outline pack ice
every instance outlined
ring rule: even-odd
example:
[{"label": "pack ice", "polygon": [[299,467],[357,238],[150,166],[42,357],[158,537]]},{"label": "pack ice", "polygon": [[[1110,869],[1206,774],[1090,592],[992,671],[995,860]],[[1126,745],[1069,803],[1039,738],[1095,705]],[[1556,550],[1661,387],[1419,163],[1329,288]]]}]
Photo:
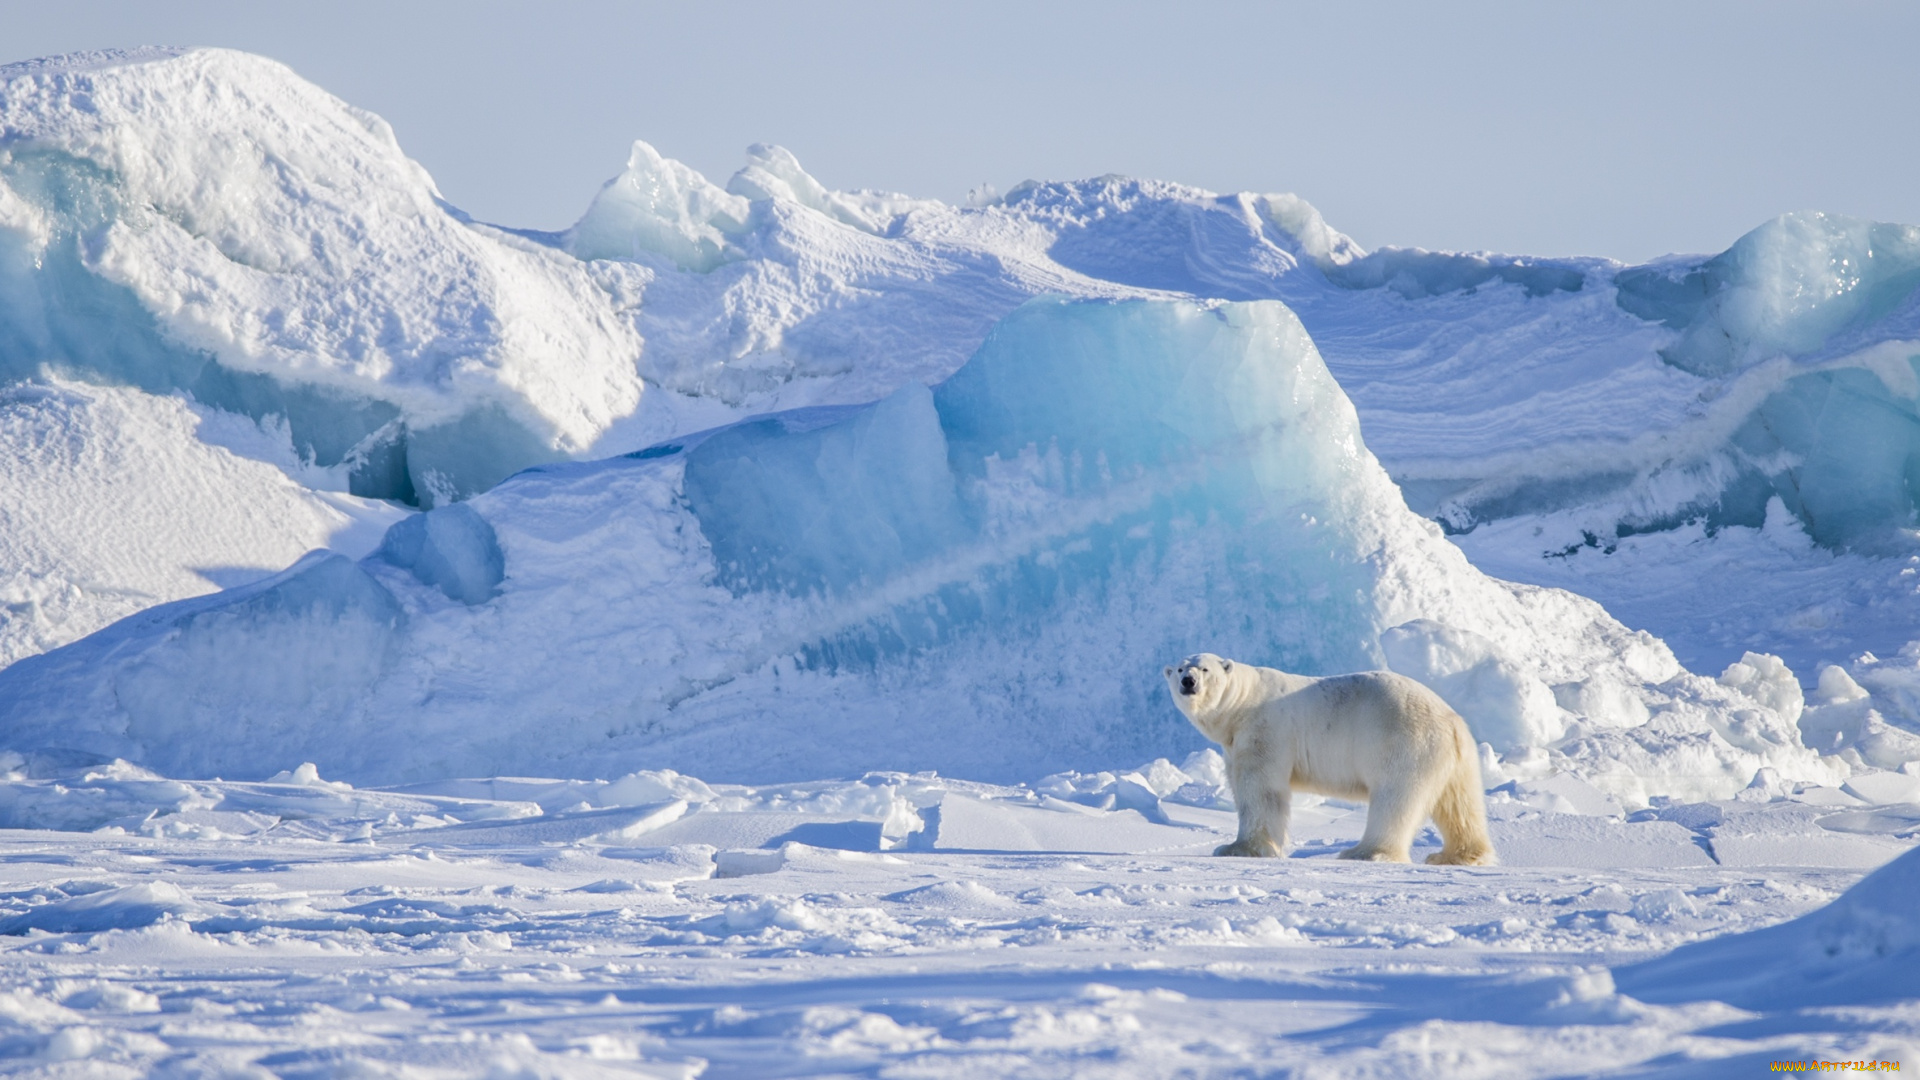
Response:
[{"label": "pack ice", "polygon": [[[640,143],[571,229],[549,234],[477,223],[444,201],[383,124],[264,59],[213,49],[61,57],[0,68],[0,835],[0,1055],[10,1068],[109,1075],[1328,1075],[1497,1077],[1914,1059],[1914,839],[1920,835],[1920,557],[1915,548],[1920,232],[1808,212],[1769,221],[1718,255],[1621,264],[1357,246],[1301,200],[1111,177],[978,192],[967,206],[821,185],[783,148],[757,145],[723,186]],[[1165,701],[1159,666],[1200,648],[1313,673],[1386,666],[1427,682],[1466,716],[1480,744],[1500,868],[1334,862],[1365,824],[1364,804],[1298,797],[1289,860],[1203,859],[1235,826],[1225,766]]]},{"label": "pack ice", "polygon": [[[5,69],[5,357],[17,387],[95,387],[195,410],[199,428],[176,435],[269,466],[361,522],[395,502],[418,507],[370,555],[350,542],[227,592],[162,605],[0,673],[0,714],[14,746],[129,757],[181,775],[267,774],[302,759],[361,782],[534,767],[565,774],[672,763],[728,780],[882,767],[956,769],[998,778],[1194,747],[1149,678],[1164,660],[1202,647],[1314,672],[1387,665],[1427,681],[1469,716],[1497,780],[1572,770],[1628,801],[1730,794],[1767,767],[1780,782],[1826,782],[1904,761],[1903,661],[1810,650],[1860,644],[1832,611],[1821,633],[1781,632],[1802,670],[1836,659],[1810,710],[1792,667],[1766,653],[1783,604],[1708,631],[1633,589],[1637,538],[1681,545],[1696,580],[1723,584],[1750,547],[1768,542],[1802,573],[1893,574],[1913,506],[1905,471],[1915,250],[1912,230],[1807,214],[1771,222],[1719,257],[1635,266],[1357,247],[1294,196],[1223,196],[1125,178],[1027,185],[975,208],[822,187],[783,149],[758,146],[724,189],[642,143],[571,231],[536,235],[474,223],[443,202],[382,124],[258,57],[201,50],[69,57]],[[35,630],[15,654],[39,651],[126,611],[103,603],[53,626],[45,595],[107,593],[45,528],[10,570]],[[1516,579],[1560,580],[1610,554],[1589,590],[1683,631],[1680,653],[1718,678],[1689,674],[1667,645],[1571,593],[1487,579],[1402,498]],[[142,568],[96,559],[158,601],[211,587],[182,540]],[[311,526],[235,541],[270,567]],[[1889,588],[1862,632],[1884,636],[1913,601]],[[28,397],[31,432],[63,424]]]}]

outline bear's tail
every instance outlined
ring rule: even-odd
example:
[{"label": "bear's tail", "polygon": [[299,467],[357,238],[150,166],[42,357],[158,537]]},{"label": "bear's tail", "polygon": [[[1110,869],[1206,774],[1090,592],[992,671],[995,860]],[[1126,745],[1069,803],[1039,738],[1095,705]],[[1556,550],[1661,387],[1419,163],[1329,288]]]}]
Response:
[{"label": "bear's tail", "polygon": [[1443,841],[1442,850],[1428,857],[1427,862],[1439,864],[1495,866],[1497,858],[1490,839],[1485,807],[1485,800],[1475,747],[1470,737],[1461,730],[1456,741],[1460,746],[1455,766],[1434,808],[1432,816]]}]

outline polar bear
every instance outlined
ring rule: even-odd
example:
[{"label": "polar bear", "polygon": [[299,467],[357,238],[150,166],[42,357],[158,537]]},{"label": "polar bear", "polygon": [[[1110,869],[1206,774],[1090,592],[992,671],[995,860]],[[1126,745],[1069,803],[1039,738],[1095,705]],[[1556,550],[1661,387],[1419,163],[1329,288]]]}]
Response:
[{"label": "polar bear", "polygon": [[1239,817],[1237,840],[1216,850],[1215,855],[1278,857],[1286,841],[1293,790],[1369,801],[1366,828],[1359,844],[1341,853],[1343,859],[1408,862],[1414,834],[1431,814],[1443,839],[1443,850],[1428,857],[1428,863],[1490,865],[1496,861],[1488,831],[1476,746],[1463,720],[1435,692],[1407,677],[1383,671],[1314,678],[1238,663],[1204,652],[1163,670],[1176,705],[1200,732],[1222,745]]}]

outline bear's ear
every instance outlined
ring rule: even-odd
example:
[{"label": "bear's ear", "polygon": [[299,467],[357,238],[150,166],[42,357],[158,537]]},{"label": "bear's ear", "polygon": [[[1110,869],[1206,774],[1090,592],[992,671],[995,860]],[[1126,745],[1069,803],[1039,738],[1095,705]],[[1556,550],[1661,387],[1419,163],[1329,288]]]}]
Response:
[{"label": "bear's ear", "polygon": [[1230,660],[1222,660],[1222,667],[1223,671],[1231,671],[1233,667],[1233,662]]},{"label": "bear's ear", "polygon": [[1163,676],[1171,676],[1175,669],[1171,666],[1165,666],[1163,669]]}]

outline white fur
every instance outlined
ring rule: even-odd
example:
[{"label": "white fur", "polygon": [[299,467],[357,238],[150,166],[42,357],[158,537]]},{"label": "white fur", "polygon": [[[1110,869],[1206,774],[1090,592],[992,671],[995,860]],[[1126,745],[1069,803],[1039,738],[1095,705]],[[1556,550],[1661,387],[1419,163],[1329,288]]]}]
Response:
[{"label": "white fur", "polygon": [[1490,865],[1496,860],[1488,833],[1476,747],[1463,720],[1430,689],[1402,675],[1381,671],[1315,678],[1235,662],[1203,652],[1163,671],[1176,704],[1200,732],[1222,745],[1239,816],[1237,840],[1216,850],[1215,855],[1279,857],[1286,842],[1293,790],[1370,802],[1363,839],[1342,858],[1407,862],[1415,833],[1431,815],[1443,839],[1443,850],[1428,857],[1427,862]]}]

